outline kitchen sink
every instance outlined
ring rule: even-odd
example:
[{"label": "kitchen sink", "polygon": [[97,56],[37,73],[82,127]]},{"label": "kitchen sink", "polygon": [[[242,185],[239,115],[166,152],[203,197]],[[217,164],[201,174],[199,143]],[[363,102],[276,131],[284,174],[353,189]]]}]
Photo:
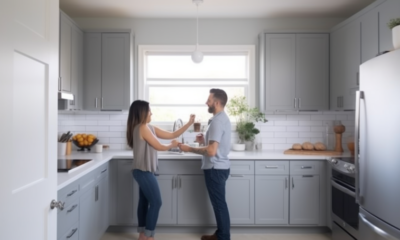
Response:
[{"label": "kitchen sink", "polygon": [[158,151],[158,155],[182,155],[186,154],[184,152],[172,151]]}]

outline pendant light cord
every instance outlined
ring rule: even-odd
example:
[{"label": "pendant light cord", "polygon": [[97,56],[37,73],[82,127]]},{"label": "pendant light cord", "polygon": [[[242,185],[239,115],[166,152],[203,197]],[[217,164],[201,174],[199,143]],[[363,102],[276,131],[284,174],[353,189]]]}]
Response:
[{"label": "pendant light cord", "polygon": [[196,5],[196,11],[197,9],[196,14],[197,15],[196,18],[197,18],[196,29],[197,30],[196,33],[196,50],[198,50],[198,2]]}]

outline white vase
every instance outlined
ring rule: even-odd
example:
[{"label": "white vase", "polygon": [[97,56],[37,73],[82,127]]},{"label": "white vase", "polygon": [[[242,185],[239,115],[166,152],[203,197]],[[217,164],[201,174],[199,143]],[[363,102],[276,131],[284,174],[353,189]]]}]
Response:
[{"label": "white vase", "polygon": [[395,49],[400,49],[400,25],[397,26],[392,29],[393,44],[394,48]]},{"label": "white vase", "polygon": [[254,149],[254,142],[252,141],[246,141],[245,143],[245,147],[246,151],[253,151]]},{"label": "white vase", "polygon": [[237,151],[244,151],[245,149],[245,144],[241,144],[237,143],[232,145],[232,150]]}]

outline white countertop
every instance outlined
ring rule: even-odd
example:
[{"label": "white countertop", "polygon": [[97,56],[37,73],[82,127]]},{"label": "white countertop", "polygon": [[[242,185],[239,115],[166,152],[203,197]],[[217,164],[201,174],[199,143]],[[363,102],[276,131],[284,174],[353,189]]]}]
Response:
[{"label": "white countertop", "polygon": [[[75,152],[67,156],[58,156],[59,159],[91,159],[93,160],[78,167],[68,173],[58,173],[58,190],[59,190],[71,183],[105,163],[113,159],[133,159],[133,154],[131,150],[106,150],[101,153]],[[329,160],[332,156],[301,155],[289,155],[283,154],[283,150],[279,151],[264,150],[262,151],[247,151],[239,152],[231,151],[229,155],[230,160]],[[158,156],[159,160],[161,161],[165,159],[175,159],[173,160],[185,159],[200,160],[202,156],[190,153],[179,154],[167,153],[160,152]],[[345,152],[341,155],[336,157],[349,157],[351,153]]]}]

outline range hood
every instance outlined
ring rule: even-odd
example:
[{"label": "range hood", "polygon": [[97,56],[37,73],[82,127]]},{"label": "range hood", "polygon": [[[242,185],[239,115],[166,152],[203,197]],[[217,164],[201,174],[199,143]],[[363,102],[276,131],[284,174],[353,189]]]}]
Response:
[{"label": "range hood", "polygon": [[70,100],[74,100],[74,95],[72,93],[66,92],[58,92],[58,99]]}]

